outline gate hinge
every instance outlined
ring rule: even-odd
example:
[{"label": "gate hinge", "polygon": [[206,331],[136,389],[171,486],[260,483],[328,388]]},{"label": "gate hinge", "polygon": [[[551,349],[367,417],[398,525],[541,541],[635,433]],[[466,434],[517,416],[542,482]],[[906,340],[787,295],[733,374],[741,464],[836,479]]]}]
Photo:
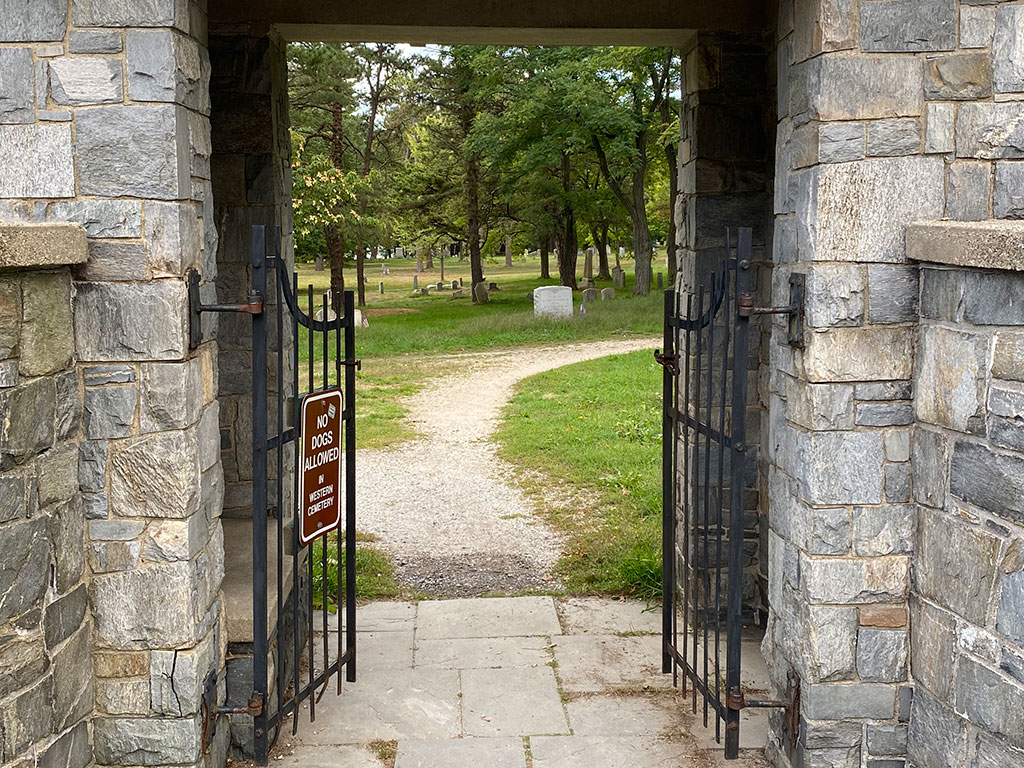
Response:
[{"label": "gate hinge", "polygon": [[680,373],[679,366],[679,358],[678,354],[662,354],[660,349],[655,349],[654,356],[656,362],[664,367],[673,375],[677,375]]},{"label": "gate hinge", "polygon": [[341,365],[348,367],[355,367],[357,371],[361,371],[361,359],[356,359],[350,360],[346,359],[341,361]]},{"label": "gate hinge", "polygon": [[247,302],[238,304],[214,304],[204,305],[201,300],[200,291],[200,276],[197,270],[189,270],[188,279],[188,294],[190,319],[189,330],[189,345],[191,349],[198,347],[203,338],[201,326],[201,314],[205,312],[218,312],[241,313],[253,315],[262,314],[264,307],[263,297],[258,291],[250,291]]},{"label": "gate hinge", "polygon": [[747,700],[742,689],[737,687],[729,689],[727,696],[726,702],[728,709],[738,711],[747,708],[779,708],[788,709],[790,705],[780,700]]},{"label": "gate hinge", "polygon": [[757,307],[751,294],[747,292],[741,294],[738,299],[737,308],[737,314],[741,317],[750,317],[756,315],[768,315],[777,314],[789,316],[789,323],[787,341],[791,346],[803,348],[804,344],[803,338],[804,322],[805,290],[805,275],[801,273],[791,273],[789,281],[790,287],[790,302],[787,306],[773,307]]}]

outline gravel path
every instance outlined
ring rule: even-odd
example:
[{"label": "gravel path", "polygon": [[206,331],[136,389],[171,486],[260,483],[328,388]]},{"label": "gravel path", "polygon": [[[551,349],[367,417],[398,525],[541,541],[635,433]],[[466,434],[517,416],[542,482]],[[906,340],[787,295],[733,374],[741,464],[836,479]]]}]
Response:
[{"label": "gravel path", "polygon": [[433,380],[424,390],[408,400],[409,417],[423,436],[419,439],[388,450],[359,451],[357,463],[359,529],[380,536],[380,546],[395,556],[400,580],[428,594],[445,597],[460,597],[552,586],[551,570],[560,552],[560,538],[535,515],[534,505],[513,483],[515,468],[499,458],[490,438],[516,382],[531,375],[581,361],[642,349],[655,349],[659,339],[629,339],[499,352],[449,356],[456,373]]}]

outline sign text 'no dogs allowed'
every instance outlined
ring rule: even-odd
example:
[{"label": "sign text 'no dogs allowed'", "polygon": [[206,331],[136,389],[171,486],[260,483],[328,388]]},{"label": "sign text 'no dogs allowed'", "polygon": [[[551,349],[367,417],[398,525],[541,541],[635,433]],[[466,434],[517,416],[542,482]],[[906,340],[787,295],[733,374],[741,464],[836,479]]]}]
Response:
[{"label": "sign text 'no dogs allowed'", "polygon": [[301,459],[299,481],[300,542],[305,546],[314,539],[339,527],[342,507],[341,485],[342,469],[342,419],[344,395],[341,389],[332,389],[308,396],[302,401],[301,418]]}]

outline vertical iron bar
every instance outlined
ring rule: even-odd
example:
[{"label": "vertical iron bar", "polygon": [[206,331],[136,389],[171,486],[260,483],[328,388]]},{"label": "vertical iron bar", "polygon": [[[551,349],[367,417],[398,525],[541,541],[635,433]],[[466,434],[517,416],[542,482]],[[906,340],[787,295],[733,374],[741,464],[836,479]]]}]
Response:
[{"label": "vertical iron bar", "polygon": [[[694,364],[695,373],[694,380],[694,414],[695,424],[699,424],[701,397],[701,368],[703,349],[703,336],[704,286],[700,286],[698,293],[698,301],[696,327],[694,331],[696,335],[696,350]],[[701,499],[699,486],[700,468],[700,430],[695,427],[695,436],[693,448],[693,480],[692,485],[693,500],[691,510],[693,521],[693,544],[695,551],[700,548],[700,536],[698,528],[700,513]],[[692,557],[691,570],[693,574],[694,590],[694,614],[693,663],[692,667],[695,680],[698,676],[698,639],[700,618],[701,588],[699,568],[700,559],[699,555]],[[693,713],[697,714],[697,687],[695,684],[693,695]]]},{"label": "vertical iron bar", "polygon": [[[252,315],[252,388],[253,430],[252,439],[253,461],[253,657],[254,670],[253,681],[254,691],[264,696],[264,706],[254,720],[254,761],[260,765],[267,765],[267,714],[266,697],[268,685],[267,589],[267,394],[267,358],[266,315],[262,313]],[[251,247],[252,289],[262,297],[266,295],[266,232],[264,226],[253,226]]]},{"label": "vertical iron bar", "polygon": [[[662,560],[663,613],[662,620],[663,648],[662,673],[673,671],[672,655],[669,651],[672,629],[672,615],[674,611],[674,578],[671,571],[674,557],[672,492],[673,476],[672,455],[671,410],[674,406],[674,379],[670,364],[663,364],[662,477]],[[670,359],[675,352],[671,328],[674,302],[674,291],[664,291],[664,334],[663,345],[664,355]]]},{"label": "vertical iron bar", "polygon": [[[315,539],[309,543],[308,559],[309,615],[308,629],[309,677],[309,710],[311,722],[315,721],[315,709],[316,697],[313,682],[316,678],[314,629],[315,625],[313,613],[313,600],[315,561]],[[307,368],[309,393],[315,392],[315,330],[310,326],[307,330],[308,352]],[[307,287],[307,296],[308,316],[312,324],[315,309],[313,284],[309,283]]]},{"label": "vertical iron bar", "polygon": [[[330,667],[328,619],[328,602],[331,596],[328,591],[327,564],[329,541],[329,534],[325,534],[322,538],[321,557],[322,624],[323,636],[323,654],[325,670]],[[323,364],[323,381],[320,389],[325,390],[329,388],[330,384],[328,377],[328,355],[329,327],[328,317],[329,307],[326,291],[322,297],[324,324],[322,340]],[[340,536],[339,532],[335,530],[335,537]]]},{"label": "vertical iron bar", "polygon": [[345,321],[344,325],[346,366],[345,370],[346,386],[345,468],[346,472],[345,486],[346,516],[346,652],[351,651],[351,658],[347,665],[346,678],[347,682],[355,682],[356,677],[356,465],[355,398],[356,361],[355,356],[354,293],[346,290],[344,298]]},{"label": "vertical iron bar", "polygon": [[[283,482],[284,470],[283,462],[284,456],[284,391],[283,374],[284,362],[283,317],[284,307],[281,270],[275,267],[274,276],[276,303],[275,309],[277,338],[276,407],[277,426],[275,431],[277,437],[276,456],[277,460],[276,487],[277,512],[276,516],[277,544],[277,602],[276,637],[278,660],[283,659],[283,615],[284,597],[283,570],[284,548],[283,538],[284,490]],[[284,699],[284,663],[277,663],[277,712],[281,713]]]},{"label": "vertical iron bar", "polygon": [[292,715],[292,736],[296,735],[298,726],[298,704],[300,700],[300,657],[299,612],[303,597],[300,588],[300,571],[299,567],[300,541],[299,533],[301,522],[299,511],[301,507],[298,496],[302,438],[300,383],[299,322],[298,317],[299,301],[297,272],[292,272],[292,293],[295,303],[295,310],[291,316],[293,333],[292,337],[293,391],[295,396],[293,421],[295,439],[294,446],[293,498],[291,506],[292,520],[292,590],[293,697],[296,701],[296,708]]},{"label": "vertical iron bar", "polygon": [[[715,614],[716,629],[715,634],[715,673],[716,691],[721,691],[720,649],[721,619],[721,593],[722,573],[721,566],[723,527],[724,486],[725,437],[729,348],[730,294],[730,232],[727,228],[726,233],[725,257],[722,269],[722,287],[723,291],[722,312],[722,326],[721,373],[718,435],[718,466],[716,516],[716,557]],[[720,716],[716,718],[716,742],[721,742],[721,726],[722,720]]]},{"label": "vertical iron bar", "polygon": [[[747,453],[745,444],[746,432],[747,369],[749,348],[749,318],[736,313],[734,340],[734,364],[732,398],[732,449],[730,519],[730,576],[728,586],[728,624],[726,687],[728,693],[740,693],[741,644],[742,640],[742,567],[744,472]],[[752,293],[753,279],[752,248],[752,232],[750,228],[740,228],[738,234],[736,285],[737,295]],[[727,713],[725,755],[727,759],[737,759],[739,747],[739,709],[728,708]]]},{"label": "vertical iron bar", "polygon": [[[342,388],[341,367],[341,318],[337,318],[334,331],[335,351],[334,361],[335,373],[335,383],[337,387]],[[343,612],[341,608],[342,598],[342,585],[339,579],[337,598],[338,602],[337,621],[337,643],[339,660],[344,653],[344,645],[342,641],[342,626],[348,622],[343,619]],[[340,528],[336,534],[336,557],[340,567],[342,560],[342,548],[341,533]],[[342,680],[340,661],[337,676],[337,694],[340,695],[342,691]],[[337,304],[332,294],[332,304]],[[344,425],[344,414],[341,421]],[[345,396],[343,389],[343,401]],[[347,611],[347,599],[345,610]]]},{"label": "vertical iron bar", "polygon": [[[692,336],[690,329],[693,311],[693,294],[688,292],[686,314],[685,346],[683,360],[683,386],[684,390],[682,406],[684,410],[682,447],[683,453],[683,491],[681,495],[683,510],[683,543],[684,561],[687,567],[692,569],[692,559],[690,551],[691,540],[690,535],[690,478],[689,469],[690,463],[689,424],[690,372],[690,360]],[[691,594],[689,573],[683,573],[684,594],[683,607],[684,614],[683,618],[684,632],[688,629],[690,621],[690,602]],[[687,662],[683,677],[683,692],[686,692],[689,665]],[[687,655],[687,644],[685,636],[681,655],[685,662]]]},{"label": "vertical iron bar", "polygon": [[670,503],[672,528],[671,535],[671,593],[672,615],[671,625],[673,654],[672,660],[673,688],[679,684],[678,645],[678,599],[679,595],[678,582],[677,558],[678,544],[677,538],[678,528],[677,499],[678,479],[678,404],[680,367],[679,362],[679,293],[673,289],[672,316],[674,321],[672,331],[672,349],[676,362],[673,381],[671,404],[670,455],[671,476],[670,483]]},{"label": "vertical iron bar", "polygon": [[[713,421],[712,410],[714,395],[713,375],[714,371],[714,338],[716,307],[718,295],[717,277],[713,272],[710,277],[711,291],[709,303],[707,331],[707,370],[706,415],[704,422],[705,440],[702,529],[703,533],[703,543],[702,558],[705,599],[710,610],[712,603],[711,590],[710,529],[711,508],[713,495],[711,489],[711,469],[712,447],[711,430]],[[705,612],[703,627],[704,684],[706,692],[709,688],[709,644],[710,618]],[[704,726],[707,727],[709,707],[708,696],[704,697]],[[720,693],[716,690],[716,699]],[[717,562],[714,567],[718,568]]]}]

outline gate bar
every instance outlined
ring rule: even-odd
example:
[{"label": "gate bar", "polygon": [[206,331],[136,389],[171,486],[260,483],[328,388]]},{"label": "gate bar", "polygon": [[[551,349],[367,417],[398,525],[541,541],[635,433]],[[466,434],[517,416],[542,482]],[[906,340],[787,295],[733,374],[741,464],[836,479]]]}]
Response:
[{"label": "gate bar", "polygon": [[[673,658],[669,650],[673,643],[673,613],[675,582],[675,512],[672,494],[674,483],[673,451],[675,439],[672,428],[672,411],[676,409],[674,384],[676,378],[667,361],[672,360],[676,353],[672,331],[667,321],[664,328],[664,355],[661,362],[663,370],[662,466],[662,532],[663,546],[662,559],[663,605],[662,620],[663,650],[662,673],[673,672]],[[666,319],[671,316],[675,303],[675,291],[667,290],[664,294],[664,310]],[[656,350],[655,358],[659,360],[659,354]]]}]

